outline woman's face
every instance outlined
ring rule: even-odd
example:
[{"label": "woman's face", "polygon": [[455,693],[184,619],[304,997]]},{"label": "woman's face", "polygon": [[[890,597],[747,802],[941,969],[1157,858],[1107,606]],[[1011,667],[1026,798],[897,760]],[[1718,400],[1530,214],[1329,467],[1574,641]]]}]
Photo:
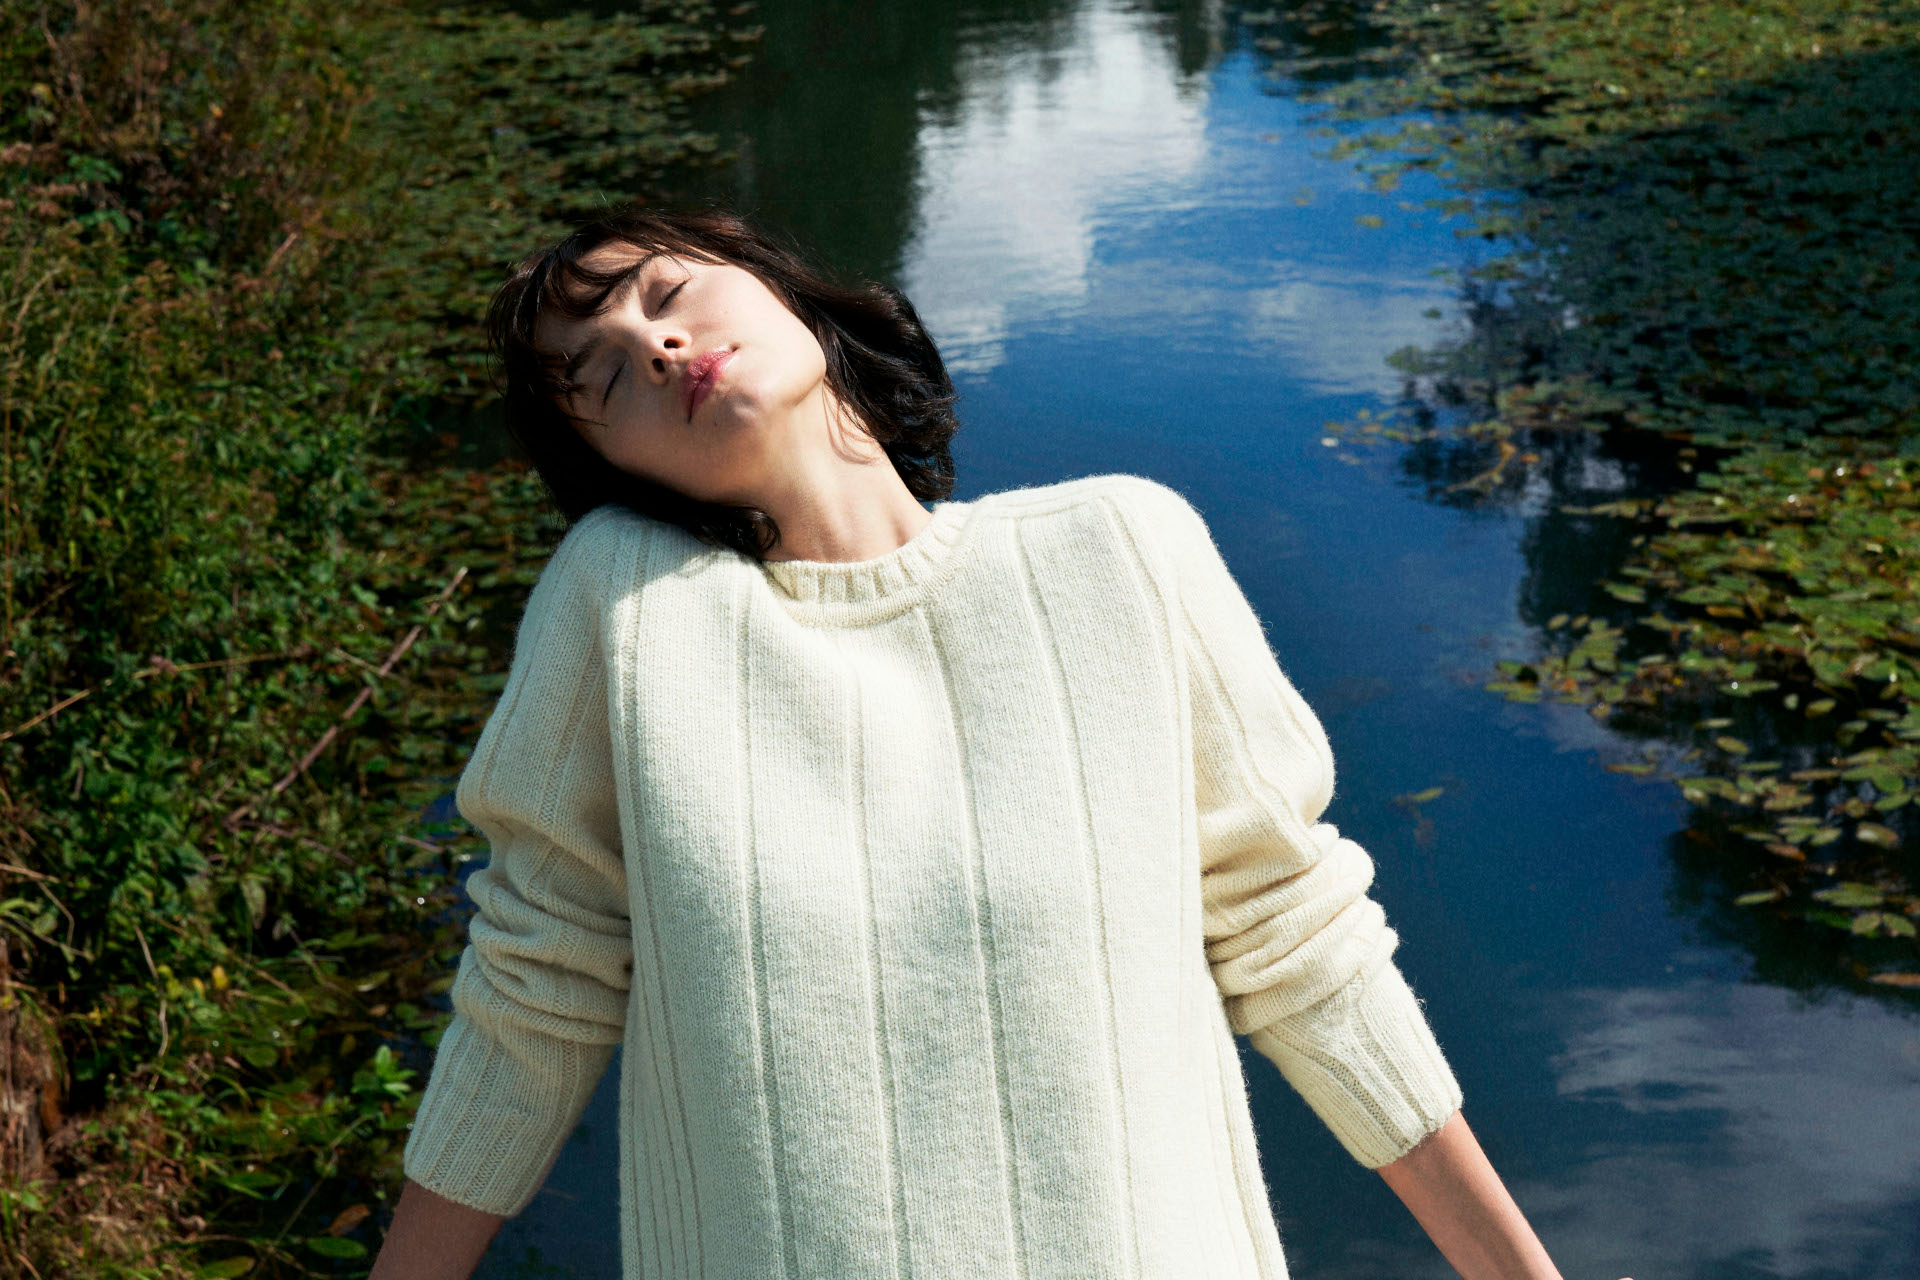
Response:
[{"label": "woman's face", "polygon": [[577,420],[582,437],[614,466],[704,502],[748,503],[800,443],[792,435],[826,403],[825,356],[816,336],[757,276],[740,267],[642,251],[622,243],[609,243],[585,255],[587,266],[629,270],[599,315],[578,322],[545,315],[536,325],[535,342],[578,363],[569,376],[580,385],[563,407]]}]

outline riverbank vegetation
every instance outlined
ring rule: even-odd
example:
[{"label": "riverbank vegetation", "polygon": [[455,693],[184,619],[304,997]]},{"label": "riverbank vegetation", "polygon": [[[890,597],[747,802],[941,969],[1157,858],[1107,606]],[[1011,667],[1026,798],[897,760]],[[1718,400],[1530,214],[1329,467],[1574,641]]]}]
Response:
[{"label": "riverbank vegetation", "polygon": [[448,922],[468,844],[443,801],[504,670],[511,621],[558,530],[530,473],[511,465],[471,472],[443,464],[445,431],[487,393],[478,326],[488,292],[512,259],[607,202],[656,193],[716,156],[715,142],[684,127],[681,103],[731,75],[752,48],[745,7],[645,3],[625,16],[530,19],[490,8],[213,0],[0,1],[0,827],[0,1277],[364,1275],[382,1222],[461,939]]},{"label": "riverbank vegetation", "polygon": [[[1329,425],[1329,442],[1396,446],[1446,502],[1511,501],[1576,471],[1613,477],[1613,493],[1558,509],[1548,541],[1611,548],[1605,572],[1577,604],[1536,610],[1533,654],[1506,660],[1488,688],[1515,700],[1577,703],[1646,750],[1608,768],[1670,782],[1695,806],[1688,840],[1718,860],[1725,904],[1708,918],[1729,935],[1795,929],[1825,931],[1832,978],[1884,993],[1920,988],[1920,598],[1920,285],[1920,216],[1911,195],[1920,177],[1920,119],[1911,108],[1920,65],[1920,6],[1871,0],[1579,3],[1575,0],[1383,0],[1356,10],[1366,36],[1336,50],[1315,46],[1325,31],[1355,27],[1356,6],[1325,0],[1256,16],[1257,41],[1277,72],[1300,81],[1344,130],[1333,154],[1355,158],[1384,194],[1415,168],[1437,173],[1456,194],[1426,202],[1497,251],[1459,279],[1468,323],[1453,341],[1395,355],[1413,390],[1393,411]],[[1546,577],[1587,562],[1568,553],[1535,569]]]}]

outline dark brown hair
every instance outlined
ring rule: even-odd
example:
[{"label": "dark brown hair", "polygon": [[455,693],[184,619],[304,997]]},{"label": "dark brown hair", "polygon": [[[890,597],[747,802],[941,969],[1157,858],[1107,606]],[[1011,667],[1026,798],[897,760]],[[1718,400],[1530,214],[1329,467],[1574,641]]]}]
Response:
[{"label": "dark brown hair", "polygon": [[816,335],[826,357],[825,383],[883,448],[916,500],[950,497],[954,481],[949,443],[959,424],[952,409],[957,396],[937,349],[905,295],[890,286],[868,280],[849,287],[834,282],[795,248],[718,206],[667,212],[629,205],[603,215],[522,261],[492,298],[487,319],[488,338],[501,375],[507,429],[542,478],[570,526],[590,511],[609,502],[679,526],[711,545],[725,545],[760,560],[780,539],[776,521],[759,508],[701,501],[613,466],[582,437],[562,403],[573,387],[564,377],[564,358],[534,345],[535,324],[544,313],[579,321],[599,313],[623,272],[586,266],[581,259],[607,242],[743,268],[756,276]]}]

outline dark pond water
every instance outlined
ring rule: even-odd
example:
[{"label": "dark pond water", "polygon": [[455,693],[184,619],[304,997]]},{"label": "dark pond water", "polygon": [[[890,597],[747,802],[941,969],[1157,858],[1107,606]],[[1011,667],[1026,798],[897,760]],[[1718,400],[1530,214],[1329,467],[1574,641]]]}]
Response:
[{"label": "dark pond water", "polygon": [[[1340,771],[1330,819],[1370,849],[1379,867],[1374,892],[1403,938],[1398,955],[1461,1078],[1468,1121],[1568,1279],[1920,1276],[1920,1021],[1910,1000],[1868,998],[1825,984],[1795,932],[1772,936],[1744,922],[1726,869],[1684,836],[1690,813],[1672,787],[1603,770],[1640,752],[1577,708],[1509,704],[1482,689],[1498,657],[1524,657],[1547,616],[1581,609],[1618,548],[1555,510],[1628,491],[1642,471],[1598,446],[1559,461],[1555,483],[1494,511],[1447,500],[1430,458],[1351,452],[1323,438],[1323,424],[1402,393],[1386,355],[1458,324],[1459,301],[1432,271],[1469,263],[1477,249],[1418,201],[1441,191],[1414,181],[1383,195],[1328,149],[1286,83],[1265,78],[1237,10],[1207,3],[919,3],[901,6],[762,0],[767,35],[750,77],[707,103],[707,125],[740,138],[741,158],[717,187],[851,271],[899,283],[930,321],[963,391],[959,497],[1109,470],[1151,475],[1186,491],[1205,513],[1288,671],[1326,723]],[[1244,1048],[1271,1195],[1296,1277],[1419,1278],[1453,1274],[1380,1178],[1355,1164],[1267,1062]],[[479,1275],[617,1276],[616,1063],[542,1195],[500,1234]],[[1414,809],[1394,799],[1435,785],[1444,794]]]}]

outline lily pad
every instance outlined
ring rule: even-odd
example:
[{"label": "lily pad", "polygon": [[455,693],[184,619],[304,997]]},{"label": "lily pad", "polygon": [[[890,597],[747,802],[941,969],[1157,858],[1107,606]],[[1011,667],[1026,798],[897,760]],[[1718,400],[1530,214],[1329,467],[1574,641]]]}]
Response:
[{"label": "lily pad", "polygon": [[1854,882],[1844,882],[1831,888],[1816,891],[1812,896],[1831,905],[1843,907],[1878,907],[1884,900],[1884,894],[1875,886]]}]

